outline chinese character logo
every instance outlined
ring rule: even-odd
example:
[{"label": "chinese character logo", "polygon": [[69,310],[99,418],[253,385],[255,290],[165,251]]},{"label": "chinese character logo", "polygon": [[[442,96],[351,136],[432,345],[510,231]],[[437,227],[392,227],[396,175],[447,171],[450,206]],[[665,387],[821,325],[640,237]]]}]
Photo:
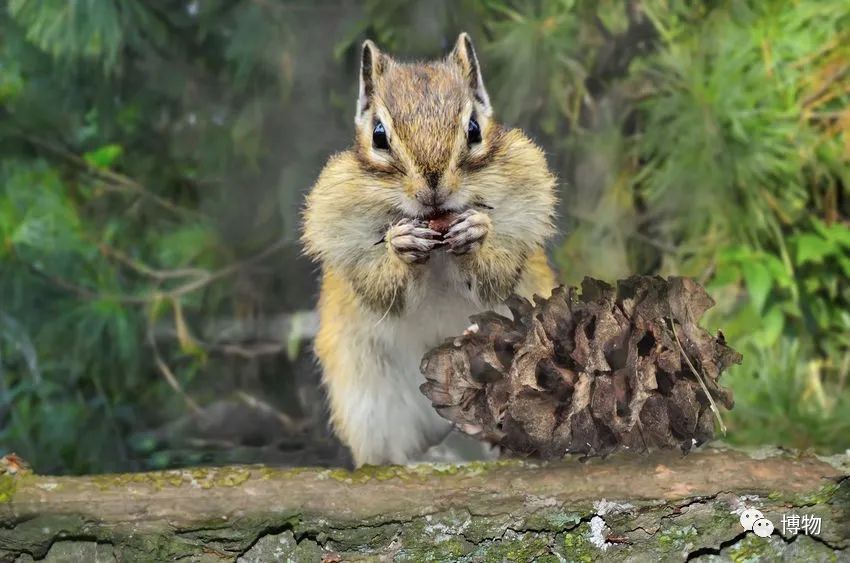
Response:
[{"label": "chinese character logo", "polygon": [[[821,533],[822,519],[813,515],[801,515],[793,514],[782,514],[782,536],[786,537],[801,534],[817,536]],[[775,530],[774,524],[764,516],[762,512],[753,508],[748,508],[740,514],[740,523],[745,530],[751,531],[756,535],[763,538],[769,537]]]},{"label": "chinese character logo", "polygon": [[782,516],[782,525],[783,535],[796,535],[800,533],[807,535],[820,535],[821,531],[822,519],[813,515],[806,515],[800,516],[794,513]]}]

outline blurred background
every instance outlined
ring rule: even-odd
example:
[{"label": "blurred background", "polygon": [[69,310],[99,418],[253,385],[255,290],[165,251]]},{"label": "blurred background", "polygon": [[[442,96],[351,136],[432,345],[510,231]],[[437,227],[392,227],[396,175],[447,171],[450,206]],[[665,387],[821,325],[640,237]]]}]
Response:
[{"label": "blurred background", "polygon": [[611,281],[633,274],[689,275],[706,285],[717,304],[702,325],[722,332],[746,359],[724,376],[738,403],[725,417],[730,442],[842,451],[850,446],[850,4],[843,0],[645,0],[327,1],[239,0],[7,0],[0,4],[0,454],[15,451],[42,473],[91,473],[231,462],[334,465],[348,463],[347,454],[330,435],[309,342],[315,330],[316,268],[300,256],[298,237],[301,200],[329,156],[352,142],[359,44],[368,37],[403,60],[443,56],[463,29],[474,39],[498,120],[526,130],[546,151],[561,180],[560,236],[549,249],[565,283],[577,284],[585,274]]}]

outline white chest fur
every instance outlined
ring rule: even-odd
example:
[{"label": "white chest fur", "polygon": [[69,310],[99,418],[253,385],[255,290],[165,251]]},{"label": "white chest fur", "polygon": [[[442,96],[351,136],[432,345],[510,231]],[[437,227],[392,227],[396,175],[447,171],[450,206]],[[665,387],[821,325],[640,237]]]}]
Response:
[{"label": "white chest fur", "polygon": [[447,337],[458,335],[470,324],[469,317],[483,309],[463,275],[457,267],[453,257],[442,252],[434,254],[425,266],[421,276],[409,287],[405,300],[404,312],[396,317],[390,315],[376,323],[378,339],[387,347],[387,352],[401,363],[415,370],[417,381],[419,377],[419,363],[425,352],[439,344]]},{"label": "white chest fur", "polygon": [[404,312],[398,316],[376,317],[370,345],[376,361],[375,368],[380,375],[375,380],[381,380],[381,390],[369,393],[363,387],[357,390],[369,408],[363,408],[360,413],[374,419],[367,427],[381,430],[371,436],[371,443],[383,444],[382,451],[373,453],[377,462],[389,461],[403,463],[418,459],[422,450],[442,439],[451,425],[436,413],[418,387],[425,381],[419,370],[422,357],[427,351],[443,342],[446,338],[458,335],[470,324],[469,317],[483,309],[456,265],[454,257],[438,251],[423,268],[423,272],[406,294]]}]

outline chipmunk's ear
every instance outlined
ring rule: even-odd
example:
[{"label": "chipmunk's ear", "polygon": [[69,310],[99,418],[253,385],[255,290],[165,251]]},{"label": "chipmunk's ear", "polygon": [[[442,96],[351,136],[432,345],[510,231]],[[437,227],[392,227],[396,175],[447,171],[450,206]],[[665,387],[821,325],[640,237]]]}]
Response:
[{"label": "chipmunk's ear", "polygon": [[484,86],[479,63],[471,40],[468,34],[464,32],[459,35],[454,48],[449,56],[450,60],[452,60],[461,67],[462,71],[468,82],[481,112],[489,116],[492,112],[489,96]]},{"label": "chipmunk's ear", "polygon": [[359,83],[359,92],[355,120],[356,123],[360,124],[367,110],[369,110],[373,102],[376,79],[383,73],[387,58],[370,39],[363,42],[361,53]]}]

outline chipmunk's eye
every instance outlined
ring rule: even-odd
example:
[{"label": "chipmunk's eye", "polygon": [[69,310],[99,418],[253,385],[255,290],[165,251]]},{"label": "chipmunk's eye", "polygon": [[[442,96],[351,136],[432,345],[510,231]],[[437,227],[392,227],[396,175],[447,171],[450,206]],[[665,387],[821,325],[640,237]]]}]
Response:
[{"label": "chipmunk's eye", "polygon": [[469,144],[478,143],[482,140],[480,127],[478,123],[474,117],[469,119],[468,127],[467,136]]},{"label": "chipmunk's eye", "polygon": [[373,135],[372,139],[374,148],[382,150],[389,150],[389,145],[384,125],[379,121],[375,124],[373,131]]}]

